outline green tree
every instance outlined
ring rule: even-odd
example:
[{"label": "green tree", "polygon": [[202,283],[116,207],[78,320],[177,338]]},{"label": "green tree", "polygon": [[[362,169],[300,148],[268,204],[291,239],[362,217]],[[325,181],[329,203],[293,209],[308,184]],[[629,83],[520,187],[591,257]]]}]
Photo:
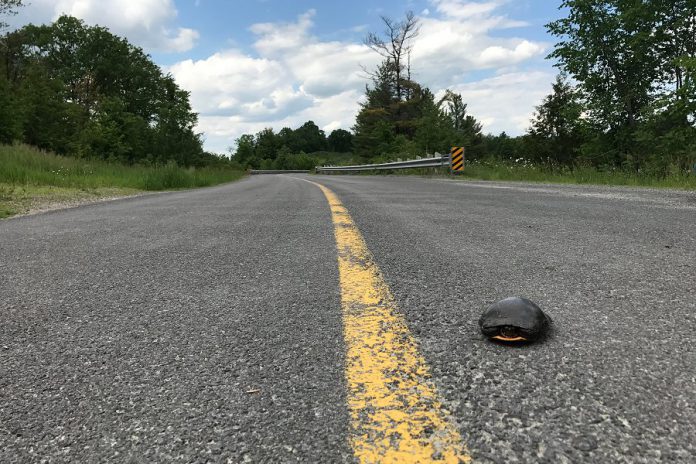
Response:
[{"label": "green tree", "polygon": [[396,136],[396,127],[392,113],[393,105],[397,102],[394,71],[390,68],[394,65],[387,60],[378,66],[372,77],[372,87],[366,85],[366,100],[361,104],[361,108],[356,117],[356,122],[353,127],[355,152],[363,159],[367,160],[377,155],[383,155],[392,151],[392,143]]},{"label": "green tree", "polygon": [[664,95],[657,99],[646,111],[645,123],[639,131],[637,136],[644,158],[645,168],[656,175],[666,175],[689,170],[696,162],[696,59],[690,58],[684,58],[679,65],[682,69],[681,74],[682,83],[674,93]]},{"label": "green tree", "polygon": [[610,136],[607,140],[613,144],[615,156],[629,157],[636,151],[634,133],[641,119],[642,111],[652,100],[653,89],[660,76],[660,58],[655,53],[653,32],[657,18],[654,2],[640,2],[629,0],[564,0],[560,6],[568,9],[568,16],[553,22],[547,26],[550,32],[561,39],[549,57],[559,60],[559,66],[577,80],[587,99],[589,116]]},{"label": "green tree", "polygon": [[347,130],[341,129],[337,129],[332,131],[327,140],[329,149],[336,152],[343,152],[341,153],[350,152],[353,150],[353,134]]},{"label": "green tree", "polygon": [[403,97],[410,98],[407,82],[411,80],[410,63],[412,47],[412,41],[419,35],[419,27],[418,20],[410,10],[405,14],[405,18],[401,21],[396,21],[385,16],[380,16],[385,27],[384,36],[371,32],[366,36],[364,43],[379,54],[389,64],[389,68],[393,75],[394,92],[396,99],[400,101]]},{"label": "green tree", "polygon": [[696,96],[690,94],[690,60],[696,58],[696,41],[694,37],[696,2],[689,0],[566,0],[560,5],[568,9],[568,16],[548,24],[549,31],[561,39],[550,56],[559,60],[559,66],[579,82],[579,89],[585,98],[588,119],[597,130],[596,138],[585,143],[584,152],[595,146],[594,151],[604,154],[599,161],[617,164],[621,163],[637,168],[661,155],[671,157],[670,149],[653,144],[650,148],[644,142],[647,133],[663,140],[671,139],[670,132],[675,131],[675,137],[688,143],[694,136],[694,121],[690,117],[688,100]]},{"label": "green tree", "polygon": [[485,148],[485,152],[488,156],[502,160],[514,160],[522,156],[523,152],[522,147],[522,138],[511,137],[503,131],[503,132],[496,136],[491,134],[484,135],[483,141]]},{"label": "green tree", "polygon": [[152,159],[149,139],[151,135],[147,122],[135,114],[128,112],[126,106],[123,101],[117,98],[105,98],[100,101],[93,117],[87,124],[80,135],[79,142],[79,152],[82,156],[123,161],[132,163]]},{"label": "green tree", "polygon": [[585,140],[587,129],[582,117],[584,109],[579,94],[570,84],[565,76],[561,73],[557,78],[552,87],[552,93],[543,100],[542,104],[536,107],[536,112],[531,122],[531,126],[528,130],[526,139],[528,158],[536,161],[549,162],[557,162],[563,164],[569,164],[576,160],[580,153],[580,149]]},{"label": "green tree", "polygon": [[13,89],[11,84],[7,79],[4,73],[0,73],[0,143],[8,144],[21,138],[24,116],[16,99],[16,94]]},{"label": "green tree", "polygon": [[278,151],[277,156],[274,163],[274,169],[285,170],[294,169],[293,164],[291,158],[292,154],[287,146],[283,145]]},{"label": "green tree", "polygon": [[326,137],[324,131],[319,128],[312,120],[305,122],[305,123],[294,131],[295,137],[299,140],[300,150],[306,153],[310,153],[325,150],[326,148]]},{"label": "green tree", "polygon": [[257,158],[264,159],[273,160],[277,157],[277,153],[280,147],[276,136],[272,128],[265,128],[256,134],[255,139],[255,154]]},{"label": "green tree", "polygon": [[483,142],[482,127],[475,117],[467,113],[467,105],[463,100],[462,96],[447,89],[445,93],[438,104],[440,110],[446,119],[451,130],[446,142],[449,147],[456,146],[462,146],[466,147],[468,158],[479,158],[483,153]]},{"label": "green tree", "polygon": [[0,33],[1,35],[8,26],[7,22],[2,18],[16,14],[19,7],[23,6],[23,0],[0,0]]},{"label": "green tree", "polygon": [[433,95],[430,91],[426,89],[417,102],[418,110],[418,115],[412,119],[416,125],[416,130],[413,139],[416,143],[419,153],[412,154],[432,154],[435,152],[445,153],[449,151],[449,145],[452,138],[453,130],[449,120],[436,103]]},{"label": "green tree", "polygon": [[87,116],[79,106],[66,100],[63,93],[64,89],[63,83],[50,77],[42,66],[38,64],[33,64],[25,71],[25,75],[18,88],[18,103],[23,114],[23,123],[22,132],[24,141],[43,149],[54,151],[60,154],[69,154],[75,148],[73,144],[80,129]]},{"label": "green tree", "polygon": [[232,156],[234,160],[238,162],[240,165],[244,166],[252,160],[255,156],[255,143],[254,136],[250,134],[244,134],[235,140],[237,146],[235,151]]},{"label": "green tree", "polygon": [[302,142],[294,130],[288,127],[284,127],[278,132],[277,137],[279,146],[287,146],[291,153],[296,153],[302,151]]},{"label": "green tree", "polygon": [[190,95],[178,87],[172,77],[163,73],[141,49],[112,34],[105,28],[88,26],[76,18],[61,15],[53,24],[40,26],[28,25],[7,35],[4,47],[0,47],[0,65],[9,88],[17,94],[14,105],[17,118],[22,124],[23,141],[63,153],[74,153],[129,162],[152,161],[162,163],[173,161],[182,165],[197,165],[213,160],[203,152],[200,134],[195,133],[197,118],[190,105]]}]

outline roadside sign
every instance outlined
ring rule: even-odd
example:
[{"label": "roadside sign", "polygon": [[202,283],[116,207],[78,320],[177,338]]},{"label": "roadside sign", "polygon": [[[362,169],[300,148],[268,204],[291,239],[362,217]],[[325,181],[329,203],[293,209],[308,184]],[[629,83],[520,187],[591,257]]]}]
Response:
[{"label": "roadside sign", "polygon": [[451,162],[450,166],[453,173],[458,172],[463,172],[464,168],[464,147],[452,147],[451,152]]}]

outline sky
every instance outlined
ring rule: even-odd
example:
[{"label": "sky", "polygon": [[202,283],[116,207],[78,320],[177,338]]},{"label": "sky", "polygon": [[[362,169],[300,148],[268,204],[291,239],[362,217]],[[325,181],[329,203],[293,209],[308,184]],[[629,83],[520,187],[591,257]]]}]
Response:
[{"label": "sky", "polygon": [[536,107],[549,92],[557,71],[546,57],[553,47],[554,38],[548,35],[543,25],[563,15],[558,0],[349,0],[226,0],[31,0],[12,21],[15,25],[47,23],[66,13],[93,25],[103,26],[143,48],[164,71],[173,75],[179,86],[190,92],[193,109],[200,114],[197,130],[203,134],[205,150],[224,154],[240,135],[270,127],[277,131],[284,127],[296,128],[311,119],[328,134],[339,127],[350,131],[369,82],[365,70],[375,69],[381,58],[362,43],[367,33],[384,31],[381,15],[398,20],[411,10],[419,18],[420,30],[412,51],[412,78],[440,96],[447,88],[462,95],[470,113],[482,123],[485,133],[523,134]]}]

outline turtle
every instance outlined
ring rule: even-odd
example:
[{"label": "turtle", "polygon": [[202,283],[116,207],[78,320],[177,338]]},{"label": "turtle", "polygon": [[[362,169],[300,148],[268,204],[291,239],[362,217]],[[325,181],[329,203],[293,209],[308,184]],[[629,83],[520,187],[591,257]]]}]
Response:
[{"label": "turtle", "polygon": [[487,308],[479,319],[479,325],[483,334],[492,339],[504,342],[531,342],[540,338],[548,329],[552,321],[536,304],[526,298],[516,297],[509,297],[494,304]]}]

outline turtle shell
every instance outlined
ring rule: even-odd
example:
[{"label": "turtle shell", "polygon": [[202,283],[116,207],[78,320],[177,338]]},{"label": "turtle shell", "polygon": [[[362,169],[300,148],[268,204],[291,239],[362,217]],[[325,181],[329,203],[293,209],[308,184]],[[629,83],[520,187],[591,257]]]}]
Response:
[{"label": "turtle shell", "polygon": [[479,320],[479,325],[483,334],[492,339],[507,342],[521,342],[534,341],[543,335],[548,328],[551,320],[537,305],[528,299],[517,297],[510,297],[491,305],[482,315]]}]

